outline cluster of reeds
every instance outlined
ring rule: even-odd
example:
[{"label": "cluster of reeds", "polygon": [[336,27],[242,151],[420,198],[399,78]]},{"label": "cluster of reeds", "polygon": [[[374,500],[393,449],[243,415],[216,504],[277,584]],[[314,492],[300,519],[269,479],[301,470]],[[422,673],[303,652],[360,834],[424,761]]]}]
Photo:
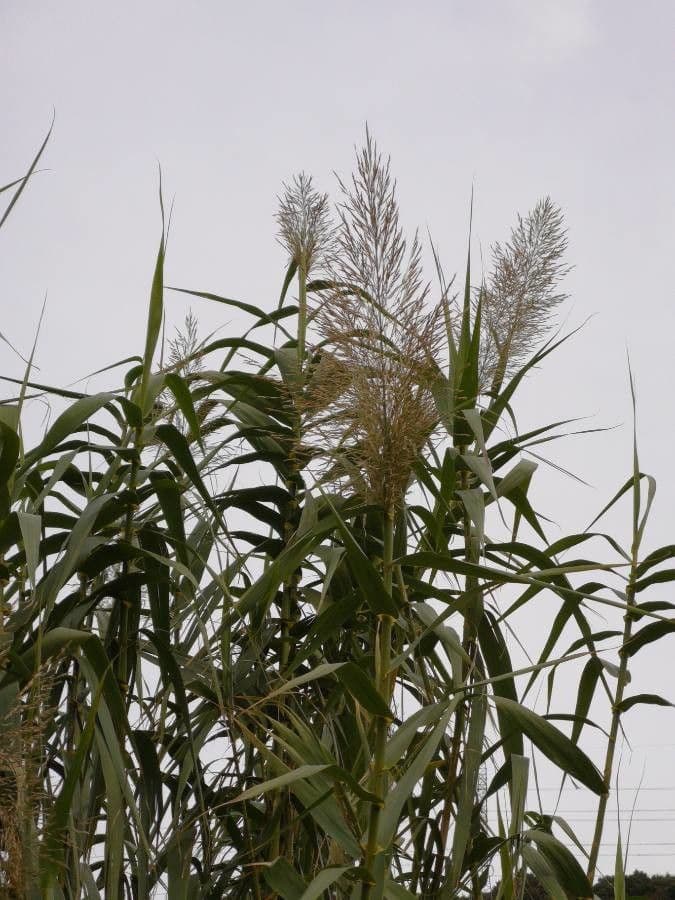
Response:
[{"label": "cluster of reeds", "polygon": [[[86,394],[37,383],[31,360],[22,377],[5,376],[11,395],[0,406],[0,892],[52,898],[272,898],[478,898],[500,879],[500,897],[519,897],[531,871],[554,897],[591,897],[622,717],[636,703],[666,703],[655,695],[626,695],[631,657],[675,628],[670,603],[644,599],[652,583],[672,580],[672,545],[644,554],[641,546],[655,487],[637,463],[611,504],[633,498],[632,547],[588,529],[551,542],[529,498],[535,448],[565,431],[547,422],[524,434],[515,429],[518,387],[567,337],[546,337],[564,293],[566,240],[561,211],[547,198],[517,223],[508,242],[496,245],[486,279],[475,285],[468,263],[461,295],[442,279],[436,295],[423,276],[420,243],[404,237],[389,163],[369,135],[335,207],[301,174],[283,190],[278,217],[279,237],[289,256],[279,303],[262,308],[214,293],[164,287],[165,229],[156,257],[143,353],[129,361],[118,389]],[[528,806],[528,773],[533,753],[598,798],[594,843],[570,849],[572,828],[544,807]],[[187,296],[238,310],[250,319],[243,335],[199,340],[194,318],[165,354],[160,352],[164,305]],[[518,671],[512,662],[511,622],[526,607],[547,622],[534,664]],[[612,697],[607,751],[599,769],[579,745],[592,702],[602,691]],[[535,711],[528,701],[541,678],[551,687],[561,666],[580,682],[576,708]],[[26,403],[45,396],[63,409],[36,443],[22,429]],[[4,188],[10,199],[2,224],[31,178],[44,146],[26,175]],[[624,619],[623,631],[593,629],[597,613]],[[568,650],[558,646],[571,627],[579,633]],[[35,688],[48,667],[49,690]]]}]

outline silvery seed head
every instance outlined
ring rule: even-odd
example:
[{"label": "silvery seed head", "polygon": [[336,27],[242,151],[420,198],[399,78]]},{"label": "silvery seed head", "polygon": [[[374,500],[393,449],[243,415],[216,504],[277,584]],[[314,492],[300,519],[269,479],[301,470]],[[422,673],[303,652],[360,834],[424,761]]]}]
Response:
[{"label": "silvery seed head", "polygon": [[408,243],[403,235],[389,160],[384,159],[368,133],[364,147],[358,152],[356,170],[349,184],[340,182],[342,197],[338,207],[339,222],[330,270],[331,286],[317,312],[317,327],[347,375],[343,392],[332,404],[332,443],[349,463],[351,480],[366,492],[367,499],[390,511],[402,501],[416,459],[433,432],[437,419],[430,388],[435,371],[434,356],[441,337],[439,310],[427,311],[428,286],[423,282],[418,236]]},{"label": "silvery seed head", "polygon": [[301,173],[293,178],[291,184],[284,184],[284,191],[279,200],[279,209],[276,216],[279,229],[279,241],[286,250],[291,261],[308,273],[322,264],[331,245],[333,230],[330,214],[328,195],[313,190],[311,177]]},{"label": "silvery seed head", "polygon": [[567,295],[560,290],[560,282],[570,269],[563,261],[567,240],[560,208],[547,197],[538,202],[524,219],[520,215],[508,242],[495,244],[492,249],[492,270],[481,290],[482,319],[484,336],[483,345],[483,379],[487,386],[496,379],[500,382],[508,372],[523,363],[549,328],[553,314]]}]

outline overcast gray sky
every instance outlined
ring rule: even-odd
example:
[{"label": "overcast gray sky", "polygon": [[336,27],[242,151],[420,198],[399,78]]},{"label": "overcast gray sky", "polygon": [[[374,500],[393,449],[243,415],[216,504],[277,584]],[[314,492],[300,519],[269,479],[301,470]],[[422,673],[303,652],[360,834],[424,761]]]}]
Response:
[{"label": "overcast gray sky", "polygon": [[[149,284],[160,231],[156,163],[161,162],[166,196],[176,199],[167,265],[167,283],[214,292],[272,307],[278,296],[284,259],[275,241],[273,217],[282,180],[303,168],[326,191],[334,188],[334,173],[347,174],[366,121],[383,149],[391,154],[406,226],[430,230],[449,272],[461,268],[465,257],[469,194],[475,184],[474,253],[507,236],[516,212],[524,213],[545,193],[562,206],[569,229],[568,325],[594,318],[526,387],[518,410],[523,424],[587,415],[587,426],[621,425],[604,435],[570,439],[560,445],[555,458],[591,482],[587,489],[555,473],[542,472],[536,494],[542,512],[554,511],[561,528],[580,531],[631,471],[631,436],[626,354],[628,348],[638,388],[641,463],[659,484],[649,544],[675,543],[672,394],[675,370],[672,262],[675,248],[675,4],[669,0],[485,0],[405,3],[398,0],[360,2],[124,2],[0,0],[0,184],[24,173],[56,110],[56,126],[43,165],[13,214],[0,242],[2,333],[28,353],[46,291],[48,303],[38,355],[41,381],[69,383],[108,362],[141,351]],[[626,720],[634,751],[624,750],[622,783],[635,786],[645,770],[639,824],[633,828],[634,866],[675,870],[675,711],[636,708]],[[675,700],[674,639],[635,664],[634,690],[660,690]],[[195,306],[204,330],[238,325],[218,308]],[[22,364],[2,344],[0,372],[20,376]],[[167,319],[179,324],[187,306],[176,296],[167,296]],[[626,510],[611,524],[626,539],[630,518]],[[569,809],[590,809],[590,803],[565,796]]]}]

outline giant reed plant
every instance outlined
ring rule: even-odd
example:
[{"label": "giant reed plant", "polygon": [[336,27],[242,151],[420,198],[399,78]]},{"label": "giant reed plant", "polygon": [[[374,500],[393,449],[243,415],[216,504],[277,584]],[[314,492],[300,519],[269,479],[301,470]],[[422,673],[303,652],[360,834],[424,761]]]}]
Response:
[{"label": "giant reed plant", "polygon": [[[489,277],[475,286],[469,264],[460,296],[442,278],[437,299],[423,277],[419,242],[403,236],[389,163],[368,135],[352,179],[341,184],[336,213],[304,174],[287,186],[279,204],[279,237],[289,256],[279,301],[262,308],[217,293],[164,287],[164,229],[155,264],[143,354],[112,365],[107,374],[125,370],[118,388],[90,395],[36,383],[31,362],[21,376],[3,378],[11,393],[0,407],[0,883],[6,896],[65,898],[172,898],[480,897],[493,872],[504,898],[520,896],[529,869],[554,897],[590,897],[622,716],[636,703],[664,703],[653,695],[625,696],[630,658],[672,629],[671,604],[643,599],[651,584],[672,579],[672,546],[641,553],[653,484],[637,466],[615,500],[633,492],[633,548],[591,529],[550,542],[528,495],[536,467],[530,454],[566,427],[545,423],[524,434],[515,428],[518,386],[567,339],[545,335],[563,295],[565,237],[561,214],[547,199],[518,221],[508,243],[495,245]],[[569,850],[569,825],[527,805],[528,756],[535,752],[599,798],[594,844]],[[159,350],[165,306],[187,295],[237,310],[249,319],[242,335],[197,341],[194,322],[166,356]],[[571,674],[582,660],[577,703],[564,732],[550,706],[540,714],[527,705],[531,689],[545,678],[551,692],[561,665]],[[548,623],[536,663],[514,671],[510,631],[518,613],[545,600]],[[602,689],[612,697],[609,741],[601,772],[578,745],[593,699]],[[63,408],[37,442],[23,429],[25,406],[40,397]],[[593,631],[591,612],[624,616],[624,630]],[[26,176],[2,189],[10,199],[1,225],[31,178],[44,146]],[[571,627],[578,633],[569,650],[557,649]],[[619,650],[617,668],[605,659],[612,642]]]}]

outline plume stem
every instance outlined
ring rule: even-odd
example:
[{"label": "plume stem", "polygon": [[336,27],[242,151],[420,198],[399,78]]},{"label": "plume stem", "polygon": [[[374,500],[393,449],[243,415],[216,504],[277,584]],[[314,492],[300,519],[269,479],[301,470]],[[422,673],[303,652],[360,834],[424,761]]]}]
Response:
[{"label": "plume stem", "polygon": [[[448,768],[446,796],[440,825],[441,846],[445,847],[448,839],[454,797],[459,777],[459,766],[468,706],[467,702],[461,702],[456,711]],[[465,686],[471,678],[475,666],[477,650],[476,646],[477,624],[482,612],[482,602],[476,578],[468,575],[465,584],[465,594],[470,600],[463,626],[462,646],[468,658],[462,662],[462,681]],[[471,520],[464,510],[464,548],[465,558],[470,562],[478,562],[471,534]],[[435,889],[438,888],[443,872],[444,855],[439,853],[434,878]],[[470,485],[470,474],[467,468],[460,471],[460,490],[467,491]],[[459,446],[460,457],[466,452],[467,448]]]},{"label": "plume stem", "polygon": [[[279,660],[279,674],[283,678],[294,648],[291,631],[298,612],[298,587],[301,575],[300,570],[295,570],[284,583],[281,604],[281,640]],[[293,409],[295,439],[289,460],[289,477],[287,484],[289,499],[284,519],[284,545],[288,545],[298,525],[299,513],[299,467],[296,452],[302,441],[302,421],[298,408]],[[292,810],[290,804],[284,800],[285,791],[280,789],[274,801],[276,823],[270,845],[270,861],[281,855],[292,859]],[[305,253],[300,253],[297,261],[298,297],[297,368],[301,385],[303,385],[303,366],[305,354],[307,321],[307,267]],[[278,718],[282,723],[286,718],[285,707],[287,699],[282,696],[279,700]],[[286,752],[275,737],[273,752],[286,762]]]},{"label": "plume stem", "polygon": [[[117,669],[117,678],[123,698],[129,703],[129,641],[132,601],[126,597],[120,599],[119,651]],[[126,513],[123,534],[123,539],[126,544],[132,543],[134,535],[134,516],[138,509],[138,501],[136,493],[138,476],[140,466],[142,447],[142,427],[138,425],[135,429],[132,445],[135,452],[131,464],[128,486],[129,494],[129,502]],[[123,564],[123,576],[129,574],[130,564],[126,559]]]},{"label": "plume stem", "polygon": [[302,374],[305,352],[307,324],[307,268],[305,259],[303,253],[298,263],[298,334],[297,338],[298,354],[298,372]]},{"label": "plume stem", "polygon": [[[365,867],[371,875],[378,857],[387,851],[378,845],[378,833],[381,810],[388,788],[388,777],[386,773],[384,761],[388,730],[388,719],[382,716],[378,716],[375,723],[375,739],[372,769],[372,781],[371,790],[380,798],[380,803],[373,803],[370,808],[370,812],[365,860]],[[377,620],[376,635],[375,667],[376,685],[380,695],[389,708],[391,701],[391,679],[390,674],[393,618],[387,615],[380,615]],[[391,597],[393,586],[394,527],[394,509],[391,505],[385,512],[383,526],[383,551],[382,574],[385,589]],[[363,900],[370,900],[375,884],[367,881],[364,885],[362,896]],[[380,878],[376,876],[378,883]]]}]

